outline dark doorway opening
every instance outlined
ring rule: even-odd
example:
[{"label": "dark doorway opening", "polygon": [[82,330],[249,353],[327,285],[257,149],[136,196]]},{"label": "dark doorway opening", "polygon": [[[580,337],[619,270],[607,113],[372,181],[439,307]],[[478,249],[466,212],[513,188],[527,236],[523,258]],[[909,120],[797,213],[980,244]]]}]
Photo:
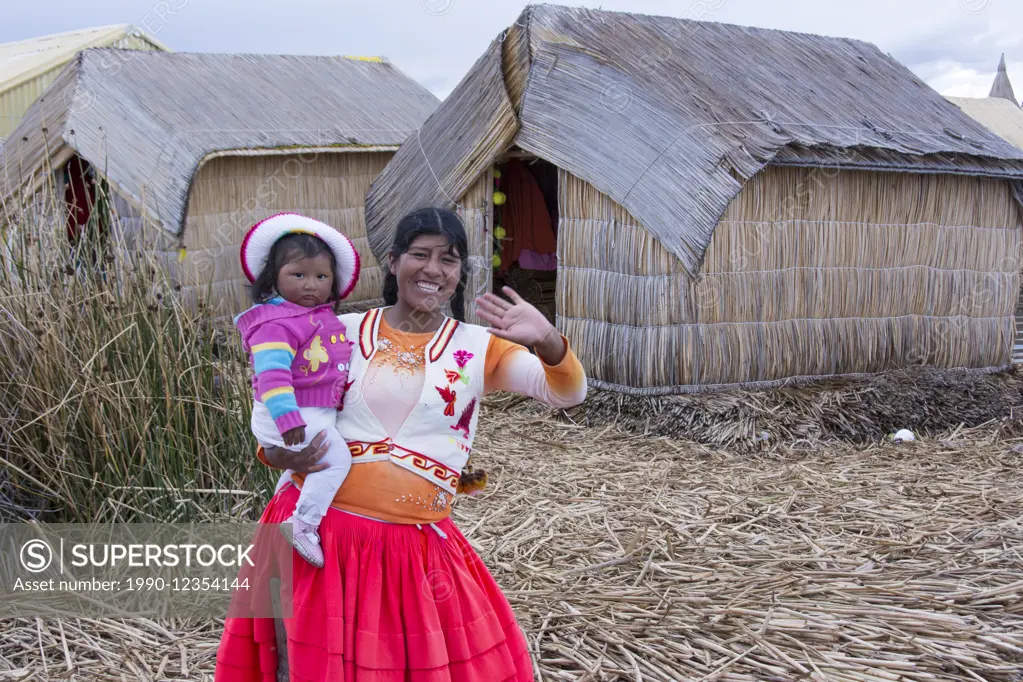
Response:
[{"label": "dark doorway opening", "polygon": [[64,198],[67,214],[67,235],[69,242],[76,246],[86,231],[96,203],[96,187],[95,174],[90,164],[76,155],[66,165],[64,169]]},{"label": "dark doorway opening", "polygon": [[66,232],[69,243],[76,255],[76,261],[80,263],[88,262],[94,265],[100,264],[104,256],[106,243],[112,220],[108,186],[105,180],[98,178],[94,167],[82,158],[75,156],[63,168],[64,201],[66,216]]},{"label": "dark doorway opening", "polygon": [[[555,318],[555,298],[557,271],[558,195],[558,168],[545,160],[513,152],[508,159],[497,165],[495,177],[494,228],[494,292],[500,292],[502,286],[509,286],[527,301],[534,305],[554,324]],[[498,204],[498,197],[503,197],[503,203]]]}]

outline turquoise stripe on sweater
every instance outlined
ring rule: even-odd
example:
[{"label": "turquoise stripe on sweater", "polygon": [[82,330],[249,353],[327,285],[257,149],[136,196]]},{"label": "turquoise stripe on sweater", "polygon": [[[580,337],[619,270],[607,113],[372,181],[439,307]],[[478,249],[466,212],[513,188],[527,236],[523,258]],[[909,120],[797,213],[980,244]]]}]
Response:
[{"label": "turquoise stripe on sweater", "polygon": [[254,371],[256,375],[269,370],[286,370],[290,372],[292,363],[295,356],[288,351],[281,349],[274,349],[260,351],[253,353],[253,357]]},{"label": "turquoise stripe on sweater", "polygon": [[272,418],[276,420],[280,417],[289,412],[296,411],[299,409],[297,402],[293,393],[287,393],[274,396],[264,402],[270,413]]}]

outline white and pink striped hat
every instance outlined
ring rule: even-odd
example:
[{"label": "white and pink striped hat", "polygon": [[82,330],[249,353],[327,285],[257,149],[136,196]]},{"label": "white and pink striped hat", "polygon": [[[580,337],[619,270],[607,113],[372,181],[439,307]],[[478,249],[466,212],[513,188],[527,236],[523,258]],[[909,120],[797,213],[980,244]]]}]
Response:
[{"label": "white and pink striped hat", "polygon": [[242,270],[250,282],[255,282],[266,265],[272,247],[281,238],[287,235],[299,233],[310,234],[322,239],[333,252],[336,264],[336,275],[341,299],[345,298],[354,288],[357,282],[360,270],[360,258],[351,241],[339,231],[324,223],[308,217],[293,213],[282,213],[267,218],[257,223],[250,228],[241,245],[240,256]]}]

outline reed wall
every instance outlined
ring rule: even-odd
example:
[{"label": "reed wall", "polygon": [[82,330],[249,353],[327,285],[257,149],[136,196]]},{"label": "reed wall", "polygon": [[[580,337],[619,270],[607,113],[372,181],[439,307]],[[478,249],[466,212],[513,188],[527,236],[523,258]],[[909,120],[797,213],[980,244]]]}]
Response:
[{"label": "reed wall", "polygon": [[572,341],[592,378],[602,384],[645,393],[691,392],[709,386],[766,382],[796,377],[875,372],[918,363],[946,367],[989,367],[1009,363],[1013,341],[1013,315],[1019,290],[1021,216],[1008,181],[958,176],[769,167],[746,183],[719,222],[696,279],[688,277],[681,264],[623,208],[585,182],[562,170],[560,177],[559,273],[557,302],[559,326]]},{"label": "reed wall", "polygon": [[384,276],[367,242],[364,210],[366,193],[370,185],[392,156],[393,152],[357,152],[335,153],[318,152],[306,154],[218,157],[201,166],[192,183],[182,240],[186,256],[179,263],[177,252],[168,264],[185,300],[193,302],[199,292],[208,289],[218,303],[217,314],[233,316],[250,305],[248,284],[239,265],[239,248],[245,233],[254,222],[279,212],[297,212],[332,225],[351,239],[360,254],[362,269],[358,284],[345,302],[351,305],[380,298]]},{"label": "reed wall", "polygon": [[467,281],[464,295],[466,319],[468,323],[487,325],[476,313],[475,298],[491,290],[492,284],[492,262],[493,248],[491,235],[492,213],[491,200],[493,181],[490,171],[480,175],[465,194],[459,198],[456,211],[461,218],[466,228],[469,252]]}]

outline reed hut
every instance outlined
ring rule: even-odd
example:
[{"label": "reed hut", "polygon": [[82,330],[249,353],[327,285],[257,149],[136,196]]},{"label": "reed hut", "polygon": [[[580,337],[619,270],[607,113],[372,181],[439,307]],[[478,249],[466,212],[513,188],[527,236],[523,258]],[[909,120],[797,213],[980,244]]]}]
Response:
[{"label": "reed hut", "polygon": [[[364,201],[369,185],[402,143],[438,105],[436,97],[381,58],[163,53],[100,49],[81,52],[30,109],[0,151],[0,197],[9,222],[42,213],[67,224],[71,240],[103,198],[113,210],[110,241],[127,254],[145,250],[157,257],[186,302],[194,302],[201,291],[210,294],[219,314],[234,314],[247,307],[247,284],[238,262],[238,250],[246,229],[257,220],[282,211],[299,212],[333,225],[350,237],[367,262],[372,264],[364,226]],[[348,302],[354,303],[378,297],[383,282],[378,268],[367,267]]]},{"label": "reed hut", "polygon": [[12,131],[30,106],[56,78],[76,53],[84,49],[103,47],[133,50],[151,50],[168,51],[167,47],[146,32],[129,24],[121,24],[84,29],[0,44],[0,142]]},{"label": "reed hut", "polygon": [[514,158],[536,169],[537,185],[556,196],[556,325],[571,338],[595,386],[648,395],[691,392],[726,386],[765,386],[802,378],[868,373],[915,364],[977,368],[1000,367],[1009,363],[1020,259],[1023,152],[981,126],[876,47],[860,41],[704,22],[549,5],[530,6],[492,44],[414,138],[406,142],[371,187],[367,199],[367,228],[373,252],[382,259],[400,214],[423,203],[456,206],[470,227],[473,262],[472,294],[492,289],[494,249],[519,236],[493,220],[496,202],[503,212],[517,200],[512,193],[495,194],[494,168]]}]

